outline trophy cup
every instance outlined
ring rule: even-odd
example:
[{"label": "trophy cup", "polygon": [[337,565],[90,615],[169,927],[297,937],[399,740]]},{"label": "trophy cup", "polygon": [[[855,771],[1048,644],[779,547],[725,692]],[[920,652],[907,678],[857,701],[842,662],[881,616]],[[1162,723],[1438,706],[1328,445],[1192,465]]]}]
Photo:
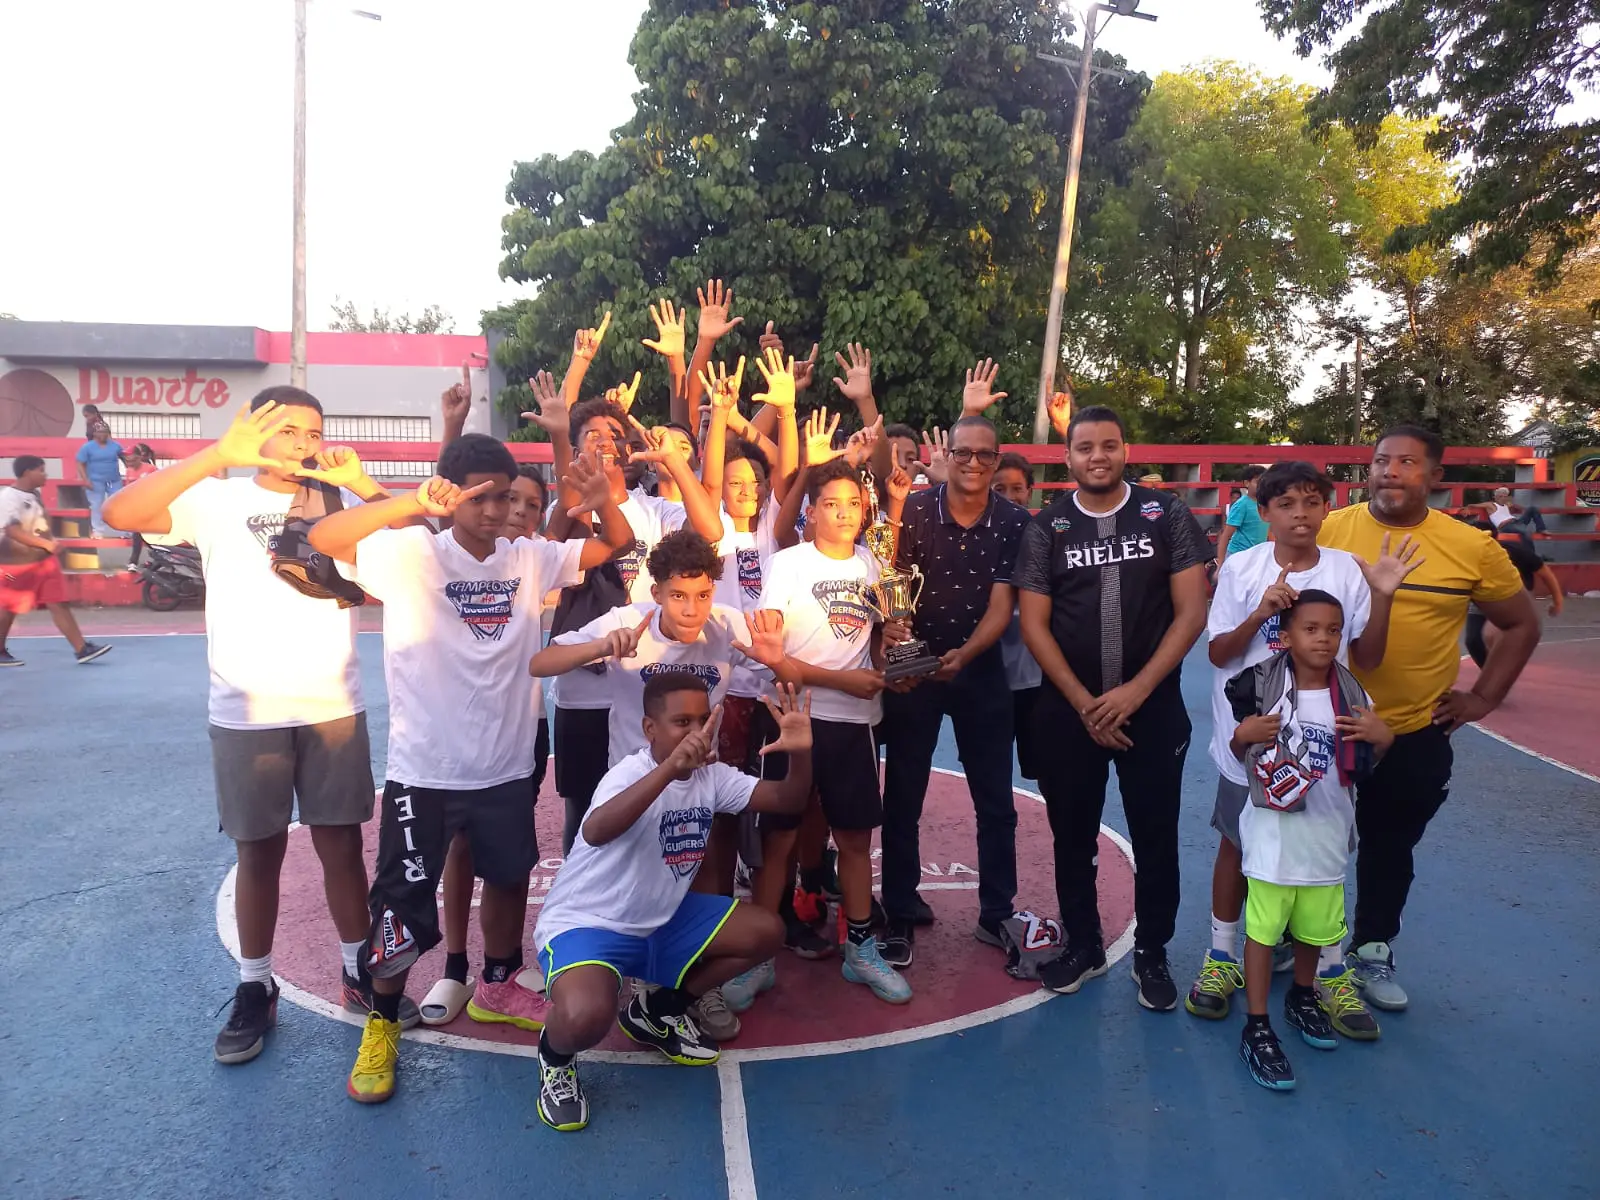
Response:
[{"label": "trophy cup", "polygon": [[[863,539],[880,567],[878,583],[862,588],[862,601],[883,620],[904,622],[908,628],[926,581],[920,569],[914,563],[908,571],[895,568],[897,538],[893,526],[879,514],[875,482],[869,470],[863,475],[870,520]],[[941,667],[940,659],[931,653],[925,640],[913,637],[885,649],[885,679],[889,682],[932,675]]]}]

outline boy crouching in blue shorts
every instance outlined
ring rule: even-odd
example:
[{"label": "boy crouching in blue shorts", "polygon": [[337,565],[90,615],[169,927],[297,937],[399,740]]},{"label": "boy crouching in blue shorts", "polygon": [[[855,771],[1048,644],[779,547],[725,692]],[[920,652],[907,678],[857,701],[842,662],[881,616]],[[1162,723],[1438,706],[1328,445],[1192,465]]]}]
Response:
[{"label": "boy crouching in blue shorts", "polygon": [[1337,660],[1344,624],[1343,607],[1331,593],[1307,588],[1281,616],[1285,650],[1234,677],[1226,687],[1237,725],[1229,747],[1246,767],[1250,797],[1240,816],[1240,847],[1247,881],[1245,968],[1247,1015],[1239,1052],[1256,1082],[1269,1089],[1293,1089],[1296,1078],[1267,1016],[1275,947],[1287,929],[1295,944],[1294,981],[1285,999],[1284,1017],[1313,1048],[1333,1050],[1337,1045],[1334,1029],[1314,990],[1320,947],[1339,944],[1346,935],[1344,886],[1354,819],[1354,788],[1393,742],[1394,734],[1370,709],[1370,700],[1352,674]]},{"label": "boy crouching in blue shorts", "polygon": [[[803,705],[793,686],[778,686],[778,704],[767,701],[780,735],[761,752],[787,752],[789,767],[784,781],[760,781],[714,759],[720,708],[712,709],[703,680],[687,671],[667,671],[652,676],[644,685],[642,726],[648,746],[613,765],[600,783],[565,863],[545,901],[535,935],[551,1005],[539,1045],[542,1083],[537,1107],[544,1123],[562,1132],[585,1128],[589,1113],[574,1064],[574,1055],[600,1043],[615,1020],[628,1037],[685,1066],[714,1064],[719,1054],[704,1038],[687,1011],[703,993],[775,955],[783,942],[784,927],[777,915],[727,897],[690,891],[715,815],[748,811],[799,814],[812,790],[810,696]],[[619,1017],[616,1005],[624,976],[659,985],[652,993],[636,995]]]}]

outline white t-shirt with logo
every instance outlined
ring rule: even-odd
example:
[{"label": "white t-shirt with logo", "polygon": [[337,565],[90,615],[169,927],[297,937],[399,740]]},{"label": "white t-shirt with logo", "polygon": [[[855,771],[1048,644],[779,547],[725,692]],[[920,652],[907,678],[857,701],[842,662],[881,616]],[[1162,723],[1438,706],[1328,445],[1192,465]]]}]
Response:
[{"label": "white t-shirt with logo", "polygon": [[[575,928],[602,929],[635,937],[647,937],[671,919],[687,894],[704,855],[707,838],[716,813],[742,813],[759,781],[720,762],[697,768],[687,780],[673,781],[622,835],[598,847],[587,844],[580,828],[571,851],[544,902],[534,936],[535,946],[542,950],[555,936]],[[598,785],[589,812],[591,816],[631,785],[648,776],[658,765],[647,747],[613,765]]]},{"label": "white t-shirt with logo", "polygon": [[[1267,589],[1276,582],[1282,569],[1276,561],[1274,543],[1266,542],[1228,556],[1218,574],[1208,622],[1209,640],[1233,631],[1253,613]],[[1363,633],[1370,614],[1370,589],[1353,554],[1324,547],[1310,571],[1291,572],[1285,581],[1298,592],[1317,588],[1338,598],[1345,612],[1342,636],[1337,658],[1347,665],[1349,644]],[[1210,748],[1212,760],[1226,779],[1243,786],[1247,781],[1244,765],[1231,754],[1230,741],[1237,724],[1224,691],[1227,680],[1285,648],[1280,635],[1282,613],[1271,616],[1251,639],[1243,655],[1212,671],[1213,735]]]},{"label": "white t-shirt with logo", "polygon": [[1240,816],[1240,836],[1244,876],[1286,886],[1324,886],[1344,882],[1355,815],[1349,789],[1340,784],[1336,760],[1334,713],[1329,690],[1297,690],[1297,709],[1290,706],[1287,691],[1274,711],[1283,716],[1289,742],[1312,781],[1304,795],[1305,807],[1300,811],[1281,813],[1246,802]]},{"label": "white t-shirt with logo", "polygon": [[537,682],[528,674],[528,662],[541,646],[541,601],[547,590],[577,582],[584,542],[499,538],[493,553],[481,562],[459,545],[452,529],[437,534],[425,527],[380,530],[359,543],[356,577],[364,588],[384,603],[384,663],[389,702],[388,778],[419,787],[470,791],[532,776],[537,722],[532,697]]},{"label": "white t-shirt with logo", "polygon": [[[813,543],[804,543],[776,553],[769,562],[759,608],[779,610],[784,617],[784,648],[790,657],[813,666],[833,670],[870,669],[872,632],[876,614],[863,600],[863,589],[879,580],[879,566],[866,547],[856,546],[850,558],[840,560],[827,556]],[[812,688],[812,714],[815,718],[858,724],[875,724],[882,712],[878,698],[864,700],[830,688]]]},{"label": "white t-shirt with logo", "polygon": [[[635,488],[618,507],[633,531],[635,539],[632,548],[611,560],[617,567],[631,604],[652,604],[651,588],[653,581],[645,565],[649,552],[668,534],[684,527],[687,513],[682,505],[655,497]],[[572,710],[600,710],[610,706],[610,691],[603,671],[580,668],[556,679],[552,687],[552,701],[555,706]]]},{"label": "white t-shirt with logo", "polygon": [[659,606],[651,603],[618,607],[580,628],[551,639],[551,645],[578,645],[599,639],[619,629],[634,629],[649,615],[651,624],[640,637],[636,655],[620,662],[606,659],[603,680],[607,696],[609,740],[608,761],[613,766],[646,746],[642,729],[644,685],[651,676],[670,670],[688,671],[705,681],[712,706],[719,704],[728,691],[734,665],[745,657],[732,647],[735,639],[744,640],[744,624],[739,612],[713,603],[712,613],[695,641],[684,643],[663,634]]},{"label": "white t-shirt with logo", "polygon": [[[717,546],[723,565],[722,576],[717,582],[714,598],[716,603],[743,614],[757,611],[763,588],[766,565],[777,550],[771,522],[762,513],[753,532],[740,532],[725,509],[721,513],[723,534]],[[729,694],[736,697],[753,698],[771,694],[774,685],[770,669],[744,661],[735,665]]]},{"label": "white t-shirt with logo", "polygon": [[43,557],[43,552],[11,542],[5,533],[10,526],[17,525],[25,532],[38,537],[48,537],[50,532],[48,519],[39,497],[33,492],[9,485],[0,488],[0,562],[20,563],[36,561]]},{"label": "white t-shirt with logo", "polygon": [[[268,540],[282,531],[294,493],[271,491],[251,477],[204,479],[174,500],[169,509],[172,529],[163,542],[190,542],[200,550],[206,585],[205,609],[210,677],[209,716],[211,724],[230,729],[279,728],[312,725],[345,718],[364,709],[355,641],[358,608],[340,609],[335,601],[305,596],[272,572]],[[341,493],[346,508],[361,503],[351,492]]]}]

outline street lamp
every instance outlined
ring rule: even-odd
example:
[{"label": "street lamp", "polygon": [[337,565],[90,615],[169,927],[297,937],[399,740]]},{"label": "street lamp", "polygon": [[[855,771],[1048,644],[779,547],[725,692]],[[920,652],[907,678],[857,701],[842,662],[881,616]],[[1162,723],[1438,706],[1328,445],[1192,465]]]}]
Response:
[{"label": "street lamp", "polygon": [[[295,0],[295,60],[293,146],[293,248],[290,385],[303,389],[306,384],[306,227],[305,222],[306,34],[307,0]],[[373,21],[382,21],[381,13],[351,8],[351,14]]]},{"label": "street lamp", "polygon": [[1088,98],[1092,75],[1092,60],[1097,31],[1095,25],[1096,16],[1103,11],[1107,13],[1107,24],[1112,16],[1121,15],[1152,22],[1157,20],[1156,15],[1136,12],[1141,0],[1110,0],[1106,3],[1091,3],[1085,14],[1084,44],[1078,80],[1060,227],[1049,305],[1033,435],[1036,445],[1048,442],[1049,422],[1048,406],[1055,389],[1055,380],[1059,357],[1062,310],[1067,283]]}]

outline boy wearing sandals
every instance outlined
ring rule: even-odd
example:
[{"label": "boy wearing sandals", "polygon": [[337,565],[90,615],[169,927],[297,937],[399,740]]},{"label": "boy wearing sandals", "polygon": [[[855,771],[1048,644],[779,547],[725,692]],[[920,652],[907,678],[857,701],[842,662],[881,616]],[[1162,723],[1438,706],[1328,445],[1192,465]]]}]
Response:
[{"label": "boy wearing sandals", "polygon": [[1334,1026],[1315,989],[1319,959],[1325,948],[1341,946],[1346,935],[1344,881],[1355,820],[1354,789],[1394,741],[1394,734],[1371,709],[1371,701],[1349,670],[1337,661],[1345,619],[1342,603],[1329,592],[1306,588],[1282,614],[1282,637],[1287,649],[1230,679],[1226,690],[1236,721],[1229,748],[1249,774],[1249,801],[1240,813],[1239,834],[1248,888],[1244,966],[1247,1012],[1239,1053],[1257,1084],[1278,1091],[1295,1087],[1295,1075],[1267,1015],[1275,948],[1286,931],[1294,940],[1294,978],[1284,1002],[1284,1017],[1310,1046],[1328,1051],[1338,1047]]},{"label": "boy wearing sandals", "polygon": [[[602,537],[560,543],[502,537],[517,468],[505,445],[485,435],[464,435],[441,452],[438,475],[416,493],[334,514],[314,527],[313,548],[354,565],[362,586],[385,603],[385,670],[390,700],[388,778],[382,799],[378,862],[369,902],[372,920],[367,951],[374,1000],[346,1092],[359,1103],[379,1103],[393,1095],[400,1028],[394,1011],[411,965],[439,941],[436,890],[452,836],[464,829],[484,888],[480,912],[486,960],[473,1003],[483,1014],[533,1031],[542,1026],[544,999],[518,983],[529,874],[538,858],[534,832],[534,716],[526,662],[539,643],[542,599],[551,588],[569,585],[633,540],[599,467],[583,459],[573,464],[567,481],[602,518]],[[419,516],[454,518],[443,533],[409,523]]]}]

